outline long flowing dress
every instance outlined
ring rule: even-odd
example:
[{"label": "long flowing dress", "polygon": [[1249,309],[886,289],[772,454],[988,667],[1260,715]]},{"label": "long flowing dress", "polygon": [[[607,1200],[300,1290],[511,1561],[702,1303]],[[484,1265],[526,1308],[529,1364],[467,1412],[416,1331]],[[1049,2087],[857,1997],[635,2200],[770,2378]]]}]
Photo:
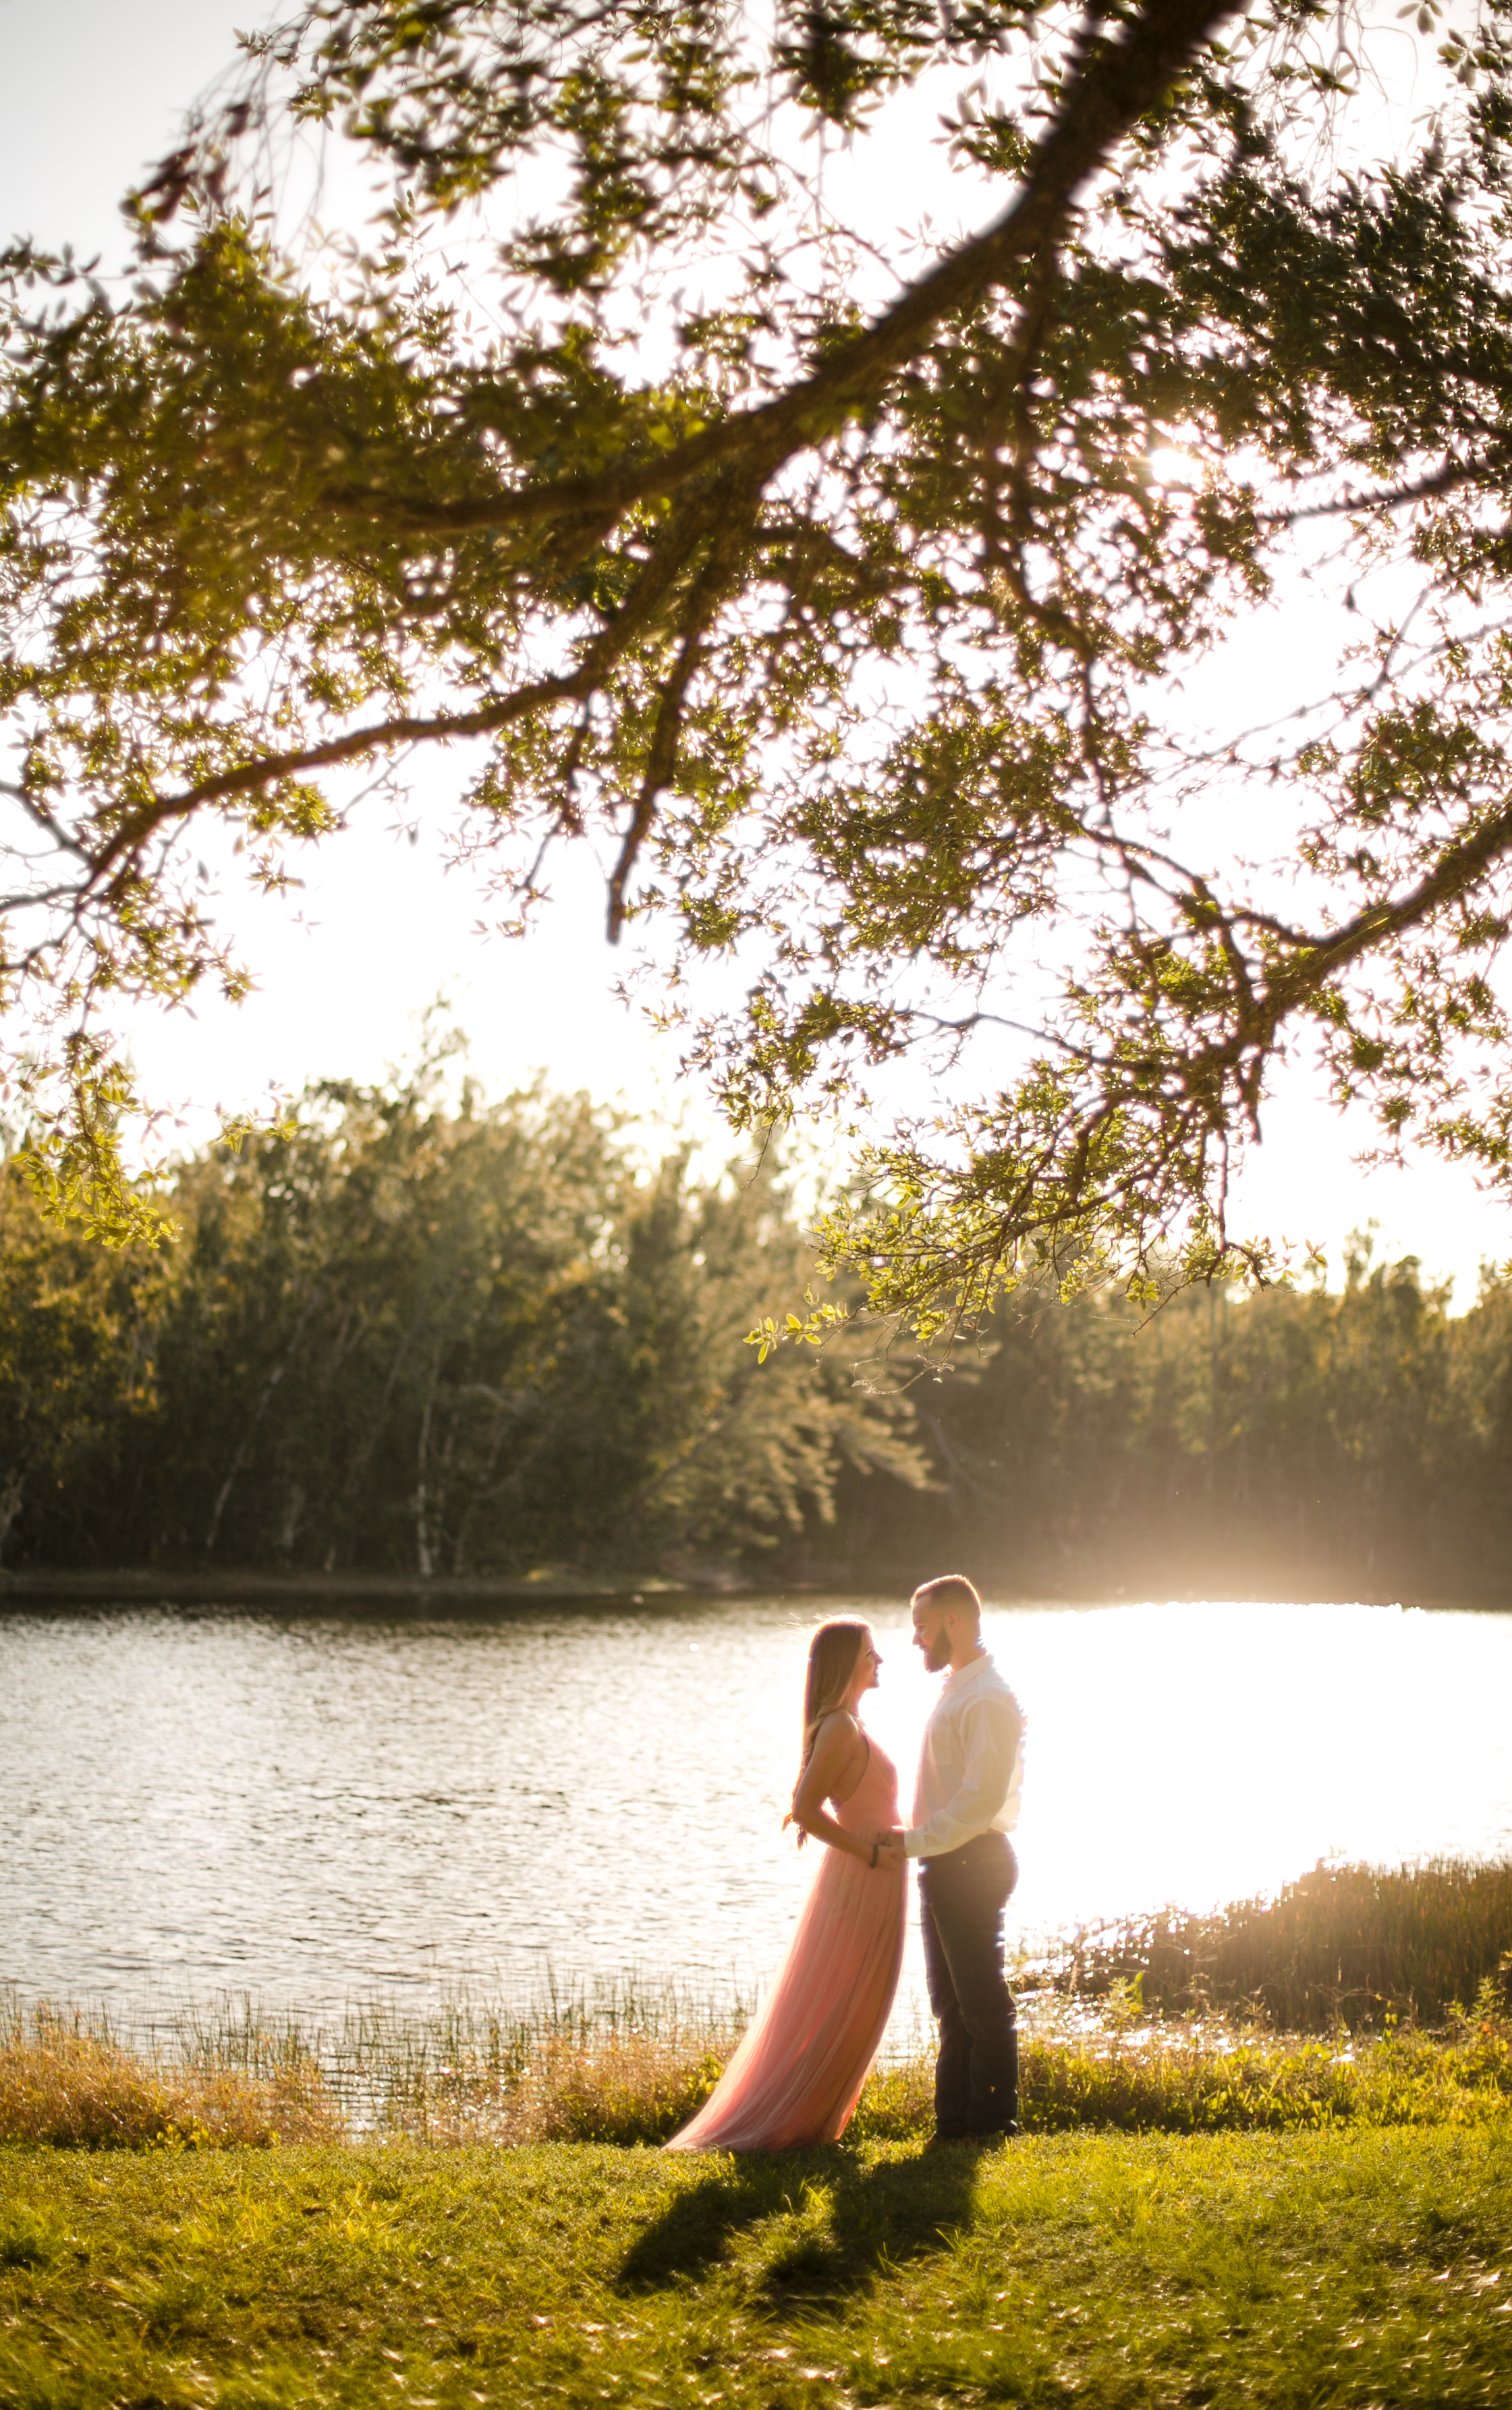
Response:
[{"label": "long flowing dress", "polygon": [[[674,2150],[774,2150],[838,2138],[855,2108],[885,2028],[900,1968],[905,1929],[905,1872],[901,1866],[873,1867],[846,1851],[819,1845],[821,1862],[782,1966],[769,1993],[709,2098],[687,2127],[664,2146]],[[866,1840],[898,1824],[897,1770],[869,1737],[867,1764],[859,1783],[844,1803],[832,1803],[836,1822]]]}]

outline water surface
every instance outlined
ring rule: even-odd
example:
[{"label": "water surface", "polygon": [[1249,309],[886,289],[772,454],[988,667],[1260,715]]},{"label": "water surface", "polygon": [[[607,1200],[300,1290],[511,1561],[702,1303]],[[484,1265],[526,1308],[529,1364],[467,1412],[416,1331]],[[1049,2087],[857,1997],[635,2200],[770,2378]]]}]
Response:
[{"label": "water surface", "polygon": [[[174,1610],[9,1610],[0,1616],[0,1974],[30,1993],[109,2000],[123,2013],[233,1990],[311,2014],[373,1992],[422,1999],[442,1983],[529,1990],[543,1977],[640,1968],[708,1987],[752,1986],[776,1964],[811,1868],[778,1830],[792,1779],[806,1636],[821,1611],[869,1612],[886,1661],[872,1726],[907,1770],[935,1688],[909,1648],[903,1603],[786,1599],[646,1608],[531,1609],[432,1619]],[[1442,1851],[1512,1853],[1512,1616],[1335,1605],[1148,1604],[993,1610],[987,1638],[1028,1712],[1030,1749],[1013,1924],[1029,1936],[1169,1901],[1201,1908],[1273,1886],[1330,1855],[1395,1861]],[[920,1997],[912,1938],[902,2011]]]}]

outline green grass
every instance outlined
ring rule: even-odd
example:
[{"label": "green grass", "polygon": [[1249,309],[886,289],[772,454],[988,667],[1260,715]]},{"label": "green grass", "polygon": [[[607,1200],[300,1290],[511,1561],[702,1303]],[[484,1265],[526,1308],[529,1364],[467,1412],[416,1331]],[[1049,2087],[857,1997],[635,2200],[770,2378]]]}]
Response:
[{"label": "green grass", "polygon": [[[1092,1945],[1033,2006],[1024,2054],[1025,2139],[1003,2151],[923,2154],[931,2074],[925,2053],[875,2070],[844,2145],[768,2158],[664,2159],[652,2148],[704,2098],[741,2024],[738,2011],[625,1981],[513,2007],[456,1997],[422,2016],[360,2006],[327,2031],[226,2011],[178,2018],[139,2047],[79,2011],[0,2012],[0,2410],[466,2410],[467,2404],[669,2410],[937,2410],[993,2404],[1381,2410],[1512,2402],[1512,1869],[1343,1870],[1211,1920],[1158,1921]],[[1287,2008],[1313,2032],[1281,2031],[1262,2012]],[[1399,2023],[1397,2001],[1438,2024]]]},{"label": "green grass", "polygon": [[[1022,2118],[1026,2133],[1109,2128],[1186,2133],[1472,2122],[1499,2117],[1512,2107],[1512,2025],[1488,2012],[1461,2018],[1438,2034],[1405,2028],[1361,2040],[1341,2033],[1327,2040],[1228,2026],[1218,2021],[1082,2027],[1069,2019],[1031,2028],[1022,2043]],[[932,2063],[923,2058],[873,2071],[854,2120],[858,2138],[904,2139],[929,2131]]]},{"label": "green grass", "polygon": [[298,2410],[623,2403],[649,2410],[812,2410],[1005,2403],[1160,2410],[1162,2405],[1498,2405],[1512,2398],[1512,2119],[1470,2126],[1190,2138],[1080,2134],[1028,2140],[987,2155],[872,2143],[736,2162],[586,2146],[437,2150],[415,2144],[139,2153],[0,2151],[0,2402],[7,2410]]}]

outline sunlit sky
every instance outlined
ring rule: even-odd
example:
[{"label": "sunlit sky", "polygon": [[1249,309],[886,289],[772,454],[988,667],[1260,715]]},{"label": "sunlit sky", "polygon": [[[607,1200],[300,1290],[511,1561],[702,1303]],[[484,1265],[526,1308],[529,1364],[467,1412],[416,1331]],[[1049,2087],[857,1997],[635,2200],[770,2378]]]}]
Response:
[{"label": "sunlit sky", "polygon": [[[562,867],[554,904],[528,941],[505,940],[479,929],[485,907],[465,873],[445,870],[440,828],[421,811],[414,835],[396,828],[394,806],[378,801],[300,865],[305,884],[288,899],[260,904],[226,882],[224,911],[258,981],[256,994],[238,1009],[213,1003],[134,1024],[131,1039],[144,1088],[175,1110],[185,1142],[205,1138],[219,1113],[258,1105],[325,1073],[372,1079],[414,1053],[421,1015],[442,994],[469,1036],[475,1070],[496,1093],[537,1073],[709,1136],[715,1127],[707,1104],[679,1073],[676,1040],[656,1036],[613,994],[623,965],[603,941],[603,889],[589,860]],[[199,0],[0,0],[0,233],[118,256],[120,192],[171,143],[182,109],[232,61],[235,28],[282,12]],[[1383,1251],[1418,1253],[1432,1274],[1455,1277],[1458,1303],[1470,1303],[1479,1263],[1512,1256],[1512,1215],[1478,1193],[1470,1174],[1432,1162],[1365,1174],[1352,1160],[1370,1134],[1318,1100],[1306,1065],[1285,1071],[1240,1201],[1247,1225],[1327,1249],[1336,1269],[1345,1233],[1374,1222]],[[1223,675],[1269,697],[1305,668],[1310,633],[1291,597],[1226,665]],[[898,151],[887,159],[901,219],[908,211]],[[446,761],[429,765],[429,791],[443,801]]]}]

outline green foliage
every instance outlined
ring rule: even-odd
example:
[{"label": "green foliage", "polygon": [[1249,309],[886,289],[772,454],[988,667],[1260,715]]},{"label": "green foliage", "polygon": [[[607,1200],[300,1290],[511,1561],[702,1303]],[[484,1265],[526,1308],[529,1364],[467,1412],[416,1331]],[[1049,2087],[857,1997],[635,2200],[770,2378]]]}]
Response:
[{"label": "green foliage", "polygon": [[170,1199],[183,1237],[170,1252],[102,1254],[46,1225],[16,1167],[0,1192],[9,1240],[0,1258],[0,1405],[22,1561],[261,1565],[319,1571],[524,1572],[545,1565],[682,1566],[759,1554],[826,1522],[842,1460],[919,1476],[895,1412],[850,1394],[826,1367],[785,1359],[762,1371],[743,1340],[754,1312],[803,1276],[805,1255],[771,1157],[699,1183],[680,1155],[638,1171],[625,1133],[584,1100],[525,1095],[487,1110],[467,1092],[449,1109],[426,1075],[383,1093],[336,1085],[313,1093],[284,1131],[212,1151],[182,1169]]},{"label": "green foliage", "polygon": [[882,1488],[855,1503],[877,1551],[920,1566],[936,1555],[970,1562],[1010,1594],[1154,1595],[1505,1599],[1512,1532],[1512,1290],[1504,1273],[1487,1273],[1475,1307],[1451,1317],[1447,1291],[1423,1284],[1415,1261],[1374,1262],[1366,1241],[1354,1243],[1343,1289],[1275,1286],[1244,1298],[1216,1287],[1174,1298],[1151,1318],[1117,1297],[1084,1295],[1068,1309],[1052,1294],[1015,1297],[942,1380],[921,1379],[907,1393],[943,1488],[907,1496]]},{"label": "green foliage", "polygon": [[167,1297],[170,1259],[162,1252],[140,1246],[104,1251],[84,1234],[44,1215],[29,1179],[12,1164],[0,1174],[0,1547],[9,1542],[14,1556],[17,1517],[71,1522],[91,1488],[122,1476],[129,1451],[129,1433],[157,1411],[153,1373],[155,1334]]},{"label": "green foliage", "polygon": [[1019,1293],[945,1377],[891,1388],[888,1358],[847,1370],[844,1348],[762,1350],[745,1344],[753,1319],[774,1338],[811,1267],[771,1156],[705,1182],[677,1155],[647,1172],[625,1131],[579,1098],[446,1103],[426,1076],[405,1087],[314,1091],[281,1135],[254,1134],[183,1166],[165,1199],[182,1231],[174,1247],[102,1249],[44,1214],[21,1165],[0,1181],[0,1543],[8,1565],[517,1575],[546,1567],[694,1575],[738,1566],[833,1583],[920,1580],[951,1558],[1010,1594],[1505,1598],[1512,1514],[1512,1287],[1489,1274],[1476,1307],[1455,1319],[1411,1262],[1374,1264],[1360,1241],[1344,1285],[1178,1295],[1151,1320],[1117,1296]]},{"label": "green foliage", "polygon": [[1004,2153],[920,2155],[911,2143],[688,2162],[591,2147],[436,2153],[417,2146],[115,2157],[0,2154],[0,2219],[16,2214],[51,2256],[0,2272],[0,2388],[13,2410],[99,2410],[122,2399],[362,2409],[402,2397],[462,2405],[623,2402],[650,2410],[719,2393],[734,2410],[984,2402],[1168,2410],[1187,2403],[1489,2405],[1505,2397],[1512,2346],[1501,2295],[1512,2229],[1512,2139],[1505,2118],[1470,2127],[1199,2137],[1081,2135],[1026,2139]]},{"label": "green foliage", "polygon": [[[825,1225],[825,1264],[942,1351],[1029,1271],[1114,1279],[1143,1302],[1173,1283],[1271,1269],[1269,1235],[1231,1227],[1229,1184],[1287,1048],[1374,1113],[1386,1150],[1416,1138],[1502,1182],[1512,1174],[1507,1025],[1495,968],[1512,917],[1506,615],[1512,309],[1505,200],[1512,108],[1506,0],[1413,34],[1388,16],[1147,0],[1093,19],[1060,0],[875,0],[755,14],[659,0],[313,0],[284,30],[250,40],[243,84],[134,197],[138,273],[118,294],[23,246],[7,256],[0,332],[0,696],[10,852],[3,987],[26,1084],[30,1155],[52,1208],[118,1236],[131,1220],[108,1102],[113,1000],[244,987],[192,853],[196,824],[220,822],[265,887],[335,823],[346,768],[445,747],[486,851],[528,912],[552,843],[602,849],[611,936],[661,914],[677,933],[669,1006],[738,1127],[861,1096],[902,1055],[950,1074],[938,1117],[900,1121],[884,1079],[858,1195]],[[1312,522],[1333,520],[1341,646],[1335,689],[1272,729],[1209,746],[1183,717],[1180,678],[1235,622],[1317,564]],[[938,123],[961,199],[918,242],[897,232],[894,174],[848,223],[822,170],[827,142],[886,160]],[[295,136],[339,146],[390,195],[348,249],[296,247]],[[691,966],[735,952],[746,1002],[700,1021]],[[1395,46],[1412,50],[1418,115],[1391,132]]]},{"label": "green foliage", "polygon": [[1444,2037],[1411,2031],[1341,2047],[1341,2037],[1311,2041],[1214,2025],[1154,2025],[1127,2035],[1085,2030],[1066,2037],[1033,2035],[1023,2055],[1025,2128],[1054,2133],[1098,2127],[1135,2132],[1276,2132],[1324,2127],[1475,2123],[1504,2118],[1512,2100],[1512,2026],[1490,2011],[1476,2021],[1462,2021]]}]

